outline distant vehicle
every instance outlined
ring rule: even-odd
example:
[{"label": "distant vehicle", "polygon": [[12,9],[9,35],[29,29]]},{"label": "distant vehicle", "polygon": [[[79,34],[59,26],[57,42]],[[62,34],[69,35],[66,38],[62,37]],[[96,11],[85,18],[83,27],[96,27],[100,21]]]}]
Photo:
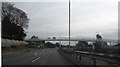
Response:
[{"label": "distant vehicle", "polygon": [[53,37],[53,39],[56,39],[56,37]]},{"label": "distant vehicle", "polygon": [[50,37],[47,39],[52,39]]}]

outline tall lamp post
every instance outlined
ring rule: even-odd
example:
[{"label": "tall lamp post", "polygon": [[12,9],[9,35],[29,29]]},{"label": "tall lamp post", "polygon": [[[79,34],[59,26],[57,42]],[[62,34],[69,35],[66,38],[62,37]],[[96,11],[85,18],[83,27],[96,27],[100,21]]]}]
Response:
[{"label": "tall lamp post", "polygon": [[69,49],[70,47],[70,0],[69,1]]}]

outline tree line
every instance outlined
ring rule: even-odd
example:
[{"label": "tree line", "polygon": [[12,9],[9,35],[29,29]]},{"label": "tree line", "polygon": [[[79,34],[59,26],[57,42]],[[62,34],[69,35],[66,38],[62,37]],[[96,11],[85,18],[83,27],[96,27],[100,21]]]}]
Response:
[{"label": "tree line", "polygon": [[2,2],[2,9],[1,13],[2,27],[1,26],[2,30],[2,38],[7,39],[22,40],[25,38],[26,34],[26,32],[25,34],[27,27],[28,29],[29,18],[28,18],[26,13],[22,10],[17,8],[18,7],[14,7],[14,4],[13,4],[6,2]]}]

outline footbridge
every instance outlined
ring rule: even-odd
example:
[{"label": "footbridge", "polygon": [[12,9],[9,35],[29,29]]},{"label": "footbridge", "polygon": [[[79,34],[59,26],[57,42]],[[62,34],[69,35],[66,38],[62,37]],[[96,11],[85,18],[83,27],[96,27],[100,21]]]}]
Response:
[{"label": "footbridge", "polygon": [[100,41],[104,42],[117,43],[119,42],[119,40],[111,39],[102,39],[88,38],[72,38],[71,36],[70,40],[68,37],[60,37],[62,38],[56,37],[55,39],[43,38],[38,38],[26,39],[24,40],[29,42],[32,41],[84,41],[93,42]]}]

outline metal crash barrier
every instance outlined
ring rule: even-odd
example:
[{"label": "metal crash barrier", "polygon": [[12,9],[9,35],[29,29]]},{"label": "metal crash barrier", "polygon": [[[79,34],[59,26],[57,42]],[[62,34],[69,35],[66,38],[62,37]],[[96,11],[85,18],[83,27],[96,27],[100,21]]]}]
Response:
[{"label": "metal crash barrier", "polygon": [[[116,67],[120,66],[120,60],[119,62],[120,58],[120,55],[119,54],[113,55],[101,53],[93,52],[77,51],[75,51],[67,49],[60,48],[59,51],[60,51],[65,54],[71,57],[76,59],[77,60],[82,61],[83,60],[82,57],[86,57],[91,59],[93,64],[91,64],[95,67],[96,67],[97,63],[97,60],[102,61],[109,63],[110,64],[105,64],[107,65],[111,64],[110,65],[118,66]],[[81,64],[79,61],[80,65],[82,65],[84,64]],[[100,64],[99,63],[99,65],[100,65]]]}]

